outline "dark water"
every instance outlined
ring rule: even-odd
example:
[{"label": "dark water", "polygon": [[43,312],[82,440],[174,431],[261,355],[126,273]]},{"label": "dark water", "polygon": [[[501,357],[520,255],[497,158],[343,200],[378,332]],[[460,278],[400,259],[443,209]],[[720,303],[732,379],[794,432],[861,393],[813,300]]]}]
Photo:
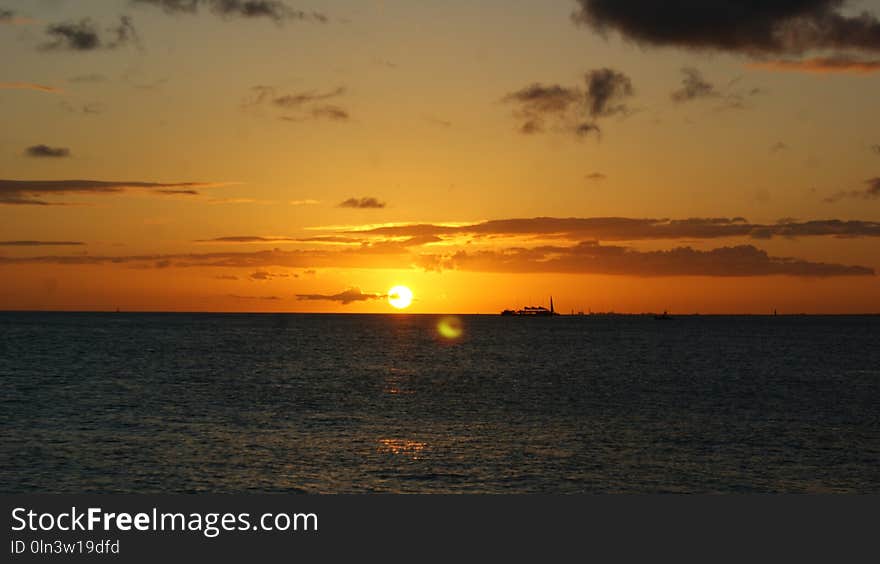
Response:
[{"label": "dark water", "polygon": [[526,319],[463,315],[464,336],[447,342],[435,331],[439,316],[412,316],[0,313],[0,486],[6,492],[880,492],[880,317],[684,317],[662,323],[646,317]]}]

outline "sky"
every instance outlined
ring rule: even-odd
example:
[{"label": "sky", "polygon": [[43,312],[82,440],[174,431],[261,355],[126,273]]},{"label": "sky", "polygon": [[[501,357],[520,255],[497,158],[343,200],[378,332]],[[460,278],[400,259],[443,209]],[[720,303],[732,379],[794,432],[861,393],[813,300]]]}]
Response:
[{"label": "sky", "polygon": [[414,292],[408,312],[496,313],[502,309],[554,303],[561,312],[840,313],[880,312],[880,113],[880,1],[821,0],[669,2],[592,0],[501,1],[93,0],[0,0],[0,310],[232,311],[390,313],[388,289],[403,284]]}]

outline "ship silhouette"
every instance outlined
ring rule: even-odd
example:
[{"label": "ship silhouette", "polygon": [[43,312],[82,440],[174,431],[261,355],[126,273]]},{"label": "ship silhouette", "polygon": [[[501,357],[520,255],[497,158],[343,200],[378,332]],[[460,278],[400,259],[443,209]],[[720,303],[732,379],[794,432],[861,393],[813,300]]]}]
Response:
[{"label": "ship silhouette", "polygon": [[549,317],[559,315],[559,314],[555,312],[554,304],[552,296],[550,296],[550,308],[548,309],[542,306],[526,306],[518,310],[514,310],[506,309],[501,312],[502,316],[538,317]]}]

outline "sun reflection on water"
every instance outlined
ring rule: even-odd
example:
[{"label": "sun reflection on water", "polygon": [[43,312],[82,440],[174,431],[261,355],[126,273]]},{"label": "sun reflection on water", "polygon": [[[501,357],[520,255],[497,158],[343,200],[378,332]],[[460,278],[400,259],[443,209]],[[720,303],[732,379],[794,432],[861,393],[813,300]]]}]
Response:
[{"label": "sun reflection on water", "polygon": [[427,443],[423,442],[403,439],[393,439],[387,438],[379,440],[378,451],[382,453],[407,457],[413,460],[417,460],[421,459],[423,454],[427,447]]}]

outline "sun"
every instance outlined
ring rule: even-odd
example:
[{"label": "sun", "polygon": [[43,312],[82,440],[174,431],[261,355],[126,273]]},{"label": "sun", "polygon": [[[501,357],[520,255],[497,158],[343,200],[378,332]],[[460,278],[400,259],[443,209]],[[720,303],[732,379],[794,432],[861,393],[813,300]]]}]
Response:
[{"label": "sun", "polygon": [[405,286],[395,286],[388,291],[388,301],[394,308],[403,309],[411,305],[413,294],[409,288]]}]

